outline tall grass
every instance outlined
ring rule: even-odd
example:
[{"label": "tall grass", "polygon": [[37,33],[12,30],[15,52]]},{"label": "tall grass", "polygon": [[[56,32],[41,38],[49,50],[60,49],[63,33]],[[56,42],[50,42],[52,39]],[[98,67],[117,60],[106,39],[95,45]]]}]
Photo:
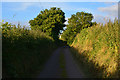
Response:
[{"label": "tall grass", "polygon": [[14,78],[21,78],[37,76],[37,72],[42,69],[43,65],[45,62],[49,57],[54,49],[55,49],[56,45],[54,44],[54,40],[50,37],[40,31],[36,30],[30,30],[23,28],[19,25],[17,27],[14,25],[10,25],[12,24],[4,23],[6,24],[2,24],[2,43],[3,67],[3,78],[11,77]]},{"label": "tall grass", "polygon": [[93,72],[95,75],[91,77],[111,78],[115,78],[119,77],[118,73],[120,68],[118,63],[119,61],[119,57],[120,53],[118,53],[120,41],[118,35],[120,24],[119,24],[117,19],[115,19],[113,24],[109,19],[109,22],[104,25],[103,24],[99,24],[95,26],[90,27],[86,29],[83,29],[76,37],[72,45],[71,46],[77,50],[78,50],[78,53],[75,53],[75,51],[73,51],[75,54],[77,59],[78,56],[79,58],[85,65],[86,62],[89,66],[86,67],[90,68],[88,67],[92,66],[90,69],[94,69],[93,66],[94,66],[96,70],[97,71],[93,70],[91,70],[91,72],[94,71]]}]

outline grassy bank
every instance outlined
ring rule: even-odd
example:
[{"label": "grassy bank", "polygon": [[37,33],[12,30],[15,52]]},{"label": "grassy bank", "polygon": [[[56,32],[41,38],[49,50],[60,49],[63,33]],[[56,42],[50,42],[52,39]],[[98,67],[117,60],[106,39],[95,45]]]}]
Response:
[{"label": "grassy bank", "polygon": [[120,68],[118,65],[119,59],[119,53],[118,53],[120,41],[118,36],[119,28],[120,25],[116,19],[113,24],[111,21],[110,21],[104,25],[100,24],[82,30],[76,37],[72,45],[72,51],[75,56],[82,64],[87,66],[86,69],[88,69],[91,74],[90,76],[92,77],[109,78],[115,78],[119,77],[118,73]]},{"label": "grassy bank", "polygon": [[50,56],[52,52],[57,46],[55,44],[53,39],[40,31],[34,30],[28,30],[24,28],[21,28],[19,24],[16,28],[16,26],[6,23],[4,24],[2,24],[2,47],[3,65],[3,78],[10,77],[15,78],[19,78],[32,77],[36,76],[43,67],[43,65]]}]

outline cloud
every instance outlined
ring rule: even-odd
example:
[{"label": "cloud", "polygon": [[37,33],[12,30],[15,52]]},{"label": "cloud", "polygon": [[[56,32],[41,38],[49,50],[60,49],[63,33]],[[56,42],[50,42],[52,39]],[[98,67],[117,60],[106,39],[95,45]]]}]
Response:
[{"label": "cloud", "polygon": [[25,10],[29,7],[31,6],[35,6],[35,3],[29,2],[24,2],[20,4],[21,5],[13,9],[14,10],[20,11],[21,10]]},{"label": "cloud", "polygon": [[110,16],[114,17],[118,17],[118,4],[116,4],[111,6],[105,7],[99,7],[98,10],[104,13],[106,13]]},{"label": "cloud", "polygon": [[101,23],[105,23],[105,18],[108,18],[101,15],[94,15],[93,23],[94,22]]},{"label": "cloud", "polygon": [[42,2],[40,4],[39,2],[39,7],[44,8],[42,9],[53,7],[58,7],[65,11],[65,10],[68,11],[85,11],[90,12],[90,9],[86,8],[82,8],[81,6],[81,8],[77,7],[77,8],[73,6],[69,5],[65,3],[59,2],[53,2],[49,3],[45,2],[47,3],[43,2],[45,3]]},{"label": "cloud", "polygon": [[114,18],[107,16],[106,16],[95,14],[94,16],[94,20],[93,18],[92,22],[103,23],[104,24],[108,22],[109,20],[110,19],[113,23],[114,21],[115,18]]},{"label": "cloud", "polygon": [[60,2],[37,2],[39,3],[35,2],[25,2],[21,3],[18,7],[14,7],[13,10],[17,11],[21,11],[25,10],[30,7],[37,7],[43,10],[44,9],[49,9],[51,7],[57,7],[63,9],[61,10],[74,11],[84,11],[91,12],[91,10],[87,8],[81,8],[83,7],[79,8],[78,6],[78,8],[71,6],[66,3]]},{"label": "cloud", "polygon": [[66,22],[65,23],[67,26],[68,22],[68,18],[65,18]]},{"label": "cloud", "polygon": [[30,7],[37,7],[42,9],[46,9],[47,7],[47,9],[51,7],[57,7],[65,9],[68,9],[66,8],[67,6],[65,4],[65,3],[60,4],[62,3],[52,2],[47,3],[49,2],[37,2],[39,3],[35,2],[24,2],[20,3],[21,4],[17,7],[13,7],[15,8],[12,10],[22,11],[20,10],[25,10]]}]

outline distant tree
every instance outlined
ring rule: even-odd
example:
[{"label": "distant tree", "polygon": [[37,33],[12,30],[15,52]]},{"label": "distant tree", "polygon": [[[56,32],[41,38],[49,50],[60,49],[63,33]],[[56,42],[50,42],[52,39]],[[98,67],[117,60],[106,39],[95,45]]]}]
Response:
[{"label": "distant tree", "polygon": [[90,13],[81,12],[77,12],[76,15],[74,13],[71,17],[71,18],[68,19],[69,21],[68,20],[69,26],[74,26],[75,28],[79,27],[79,29],[81,29],[86,28],[91,26],[92,22],[91,22],[93,18],[92,14]]},{"label": "distant tree", "polygon": [[71,18],[68,19],[68,23],[70,23],[66,26],[67,28],[63,33],[61,36],[61,37],[65,42],[66,40],[68,44],[71,44],[73,42],[74,38],[77,34],[78,33],[83,29],[86,28],[93,26],[91,25],[96,25],[97,23],[96,22],[92,22],[93,16],[91,13],[80,12],[76,12],[78,13],[72,15]]},{"label": "distant tree", "polygon": [[49,9],[50,10],[46,9],[44,10],[40,12],[40,13],[37,17],[32,20],[29,21],[30,25],[31,25],[31,29],[38,29],[47,34],[50,36],[51,36],[55,39],[58,39],[58,36],[61,29],[62,31],[64,26],[65,26],[64,22],[66,21],[65,18],[65,13],[59,8],[53,7]]}]

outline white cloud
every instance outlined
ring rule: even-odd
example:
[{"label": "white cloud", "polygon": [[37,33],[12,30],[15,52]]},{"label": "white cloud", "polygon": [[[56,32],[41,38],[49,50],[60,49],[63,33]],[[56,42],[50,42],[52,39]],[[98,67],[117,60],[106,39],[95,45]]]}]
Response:
[{"label": "white cloud", "polygon": [[32,6],[37,7],[39,7],[41,9],[46,9],[47,7],[47,9],[51,7],[58,7],[62,9],[62,10],[73,11],[84,11],[91,12],[91,10],[87,8],[78,8],[80,7],[77,8],[73,6],[71,6],[65,3],[59,2],[37,2],[39,3],[33,2],[24,2],[20,4],[20,6],[12,8],[14,9],[12,10],[20,11],[25,10],[30,7]]},{"label": "white cloud", "polygon": [[19,5],[21,6],[16,7],[15,6],[13,10],[22,11],[20,10],[25,10],[30,7],[33,6],[34,7],[38,7],[42,9],[46,9],[47,7],[47,9],[51,7],[57,7],[65,9],[68,9],[65,7],[68,7],[64,4],[66,3],[61,4],[56,2],[49,2],[51,3],[45,2],[37,2],[39,3],[35,2],[23,2]]},{"label": "white cloud", "polygon": [[17,10],[17,11],[21,10],[25,10],[29,7],[35,5],[35,3],[29,2],[22,2],[24,3],[20,4],[20,6],[14,8],[13,10]]},{"label": "white cloud", "polygon": [[23,3],[22,5],[22,9],[25,9],[29,7],[30,6],[34,5],[34,3]]},{"label": "white cloud", "polygon": [[106,13],[110,16],[114,17],[118,17],[118,4],[113,5],[108,7],[102,7],[98,8],[98,10],[104,13]]},{"label": "white cloud", "polygon": [[59,2],[61,3],[56,2],[50,3],[41,3],[43,2],[39,3],[39,7],[40,7],[44,9],[44,8],[57,7],[61,8],[62,10],[73,11],[84,11],[91,12],[90,9],[86,8],[78,8],[80,7],[77,8],[73,6],[71,6],[65,3]]},{"label": "white cloud", "polygon": [[108,21],[104,20],[109,18],[101,15],[94,15],[93,23],[94,22],[101,23],[105,24],[104,23]]},{"label": "white cloud", "polygon": [[115,18],[108,16],[99,15],[95,14],[94,16],[94,20],[93,18],[92,22],[103,23],[104,24],[108,22],[109,20],[110,19],[113,23]]},{"label": "white cloud", "polygon": [[66,22],[65,23],[67,26],[68,22],[68,18],[65,18]]}]

